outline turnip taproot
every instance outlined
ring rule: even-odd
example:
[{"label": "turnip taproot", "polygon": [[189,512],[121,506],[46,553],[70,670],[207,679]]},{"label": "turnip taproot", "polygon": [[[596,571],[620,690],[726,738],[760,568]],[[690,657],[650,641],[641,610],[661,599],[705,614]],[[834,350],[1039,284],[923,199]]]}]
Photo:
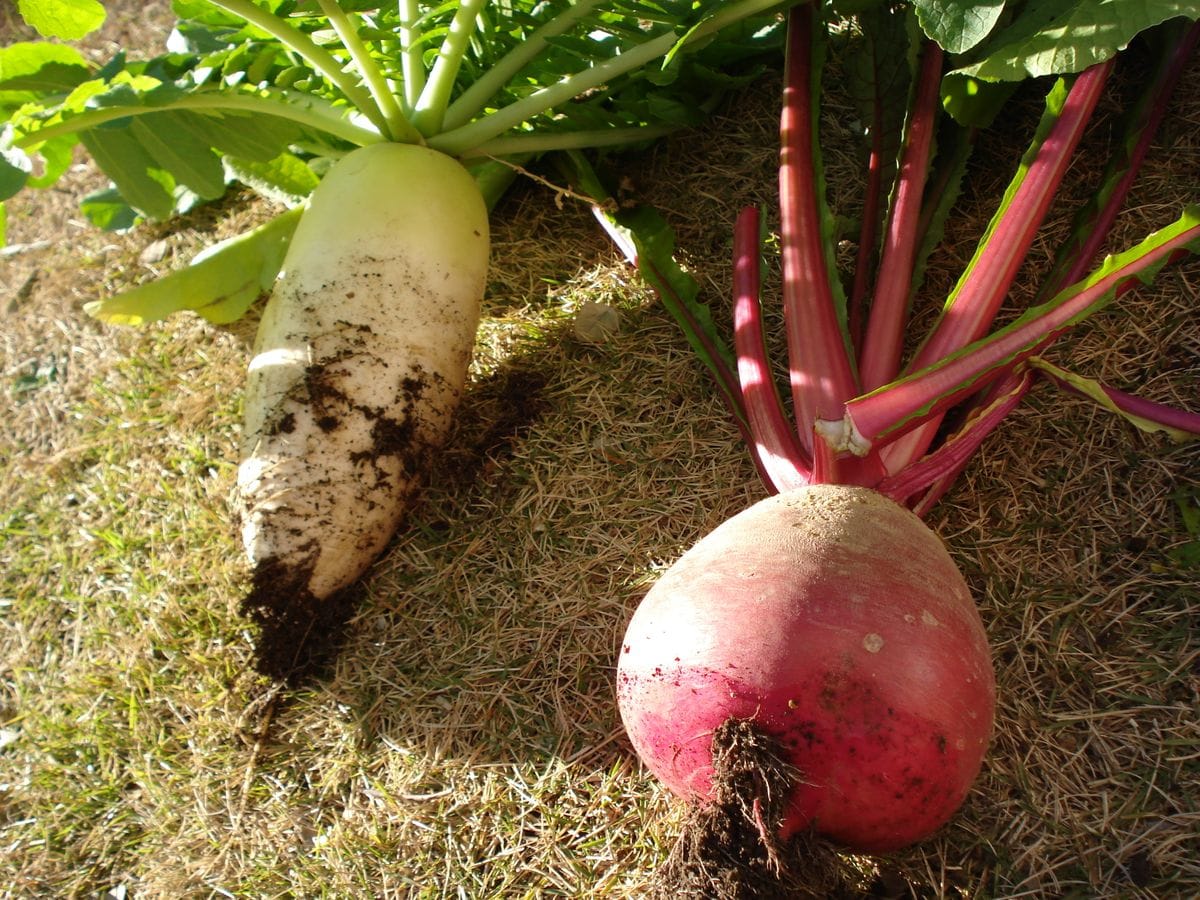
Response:
[{"label": "turnip taproot", "polygon": [[957,810],[980,767],[993,724],[994,683],[986,635],[967,586],[938,538],[912,513],[869,488],[815,485],[772,496],[731,518],[686,552],[652,587],[628,624],[618,664],[617,693],[626,732],[645,764],[678,795],[709,800],[713,795],[713,733],[728,720],[750,720],[773,737],[802,778],[793,788],[781,829],[784,836],[811,827],[851,847],[876,852],[893,850],[928,836]]},{"label": "turnip taproot", "polygon": [[248,609],[269,629],[281,613],[321,621],[318,604],[358,579],[392,537],[429,454],[444,441],[467,376],[489,259],[488,211],[475,181],[462,165],[444,154],[414,145],[380,143],[357,149],[339,161],[318,186],[289,246],[283,269],[260,324],[246,384],[242,459],[238,473],[244,545],[256,572]]}]

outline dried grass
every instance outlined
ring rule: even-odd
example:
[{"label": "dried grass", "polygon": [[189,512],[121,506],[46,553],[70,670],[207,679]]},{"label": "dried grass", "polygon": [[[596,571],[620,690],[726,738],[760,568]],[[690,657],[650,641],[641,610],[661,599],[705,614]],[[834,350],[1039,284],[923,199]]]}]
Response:
[{"label": "dried grass", "polygon": [[[558,209],[544,187],[522,184],[497,212],[494,266],[472,388],[454,437],[403,533],[367,579],[367,597],[334,672],[309,688],[277,694],[249,673],[250,640],[235,612],[245,575],[229,520],[244,337],[183,318],[141,332],[103,328],[79,314],[80,301],[146,276],[140,250],[165,237],[169,264],[266,213],[257,203],[234,202],[216,216],[117,237],[94,235],[74,222],[73,202],[97,177],[84,166],[64,191],[17,203],[9,239],[53,244],[2,260],[0,285],[7,311],[1,355],[8,414],[0,424],[0,566],[0,896],[85,896],[123,889],[131,896],[645,897],[679,827],[679,812],[631,756],[613,702],[613,659],[625,621],[646,586],[694,540],[762,494],[733,427],[679,334],[577,205]],[[1189,897],[1200,893],[1200,665],[1197,574],[1174,563],[1168,553],[1186,540],[1171,495],[1197,484],[1197,452],[1137,434],[1086,403],[1040,388],[931,517],[973,586],[993,642],[1001,698],[996,741],[964,811],[931,842],[874,865],[877,895],[924,897]],[[685,259],[724,320],[731,219],[745,202],[774,203],[774,82],[768,79],[706,129],[612,161],[675,226]],[[1200,381],[1199,267],[1186,261],[1054,349],[1054,359],[1160,399],[1195,406]],[[1200,71],[1190,73],[1115,246],[1161,223],[1200,183]],[[982,156],[928,282],[931,299],[961,267],[1020,145],[1016,123],[1010,140]],[[589,299],[621,308],[621,332],[599,345],[573,336],[572,312]],[[852,151],[830,160],[834,194],[853,209]],[[117,25],[161,20],[166,4],[111,4]],[[1072,173],[1071,192],[1082,196],[1099,163],[1084,152]],[[1026,269],[1045,266],[1048,238]]]}]

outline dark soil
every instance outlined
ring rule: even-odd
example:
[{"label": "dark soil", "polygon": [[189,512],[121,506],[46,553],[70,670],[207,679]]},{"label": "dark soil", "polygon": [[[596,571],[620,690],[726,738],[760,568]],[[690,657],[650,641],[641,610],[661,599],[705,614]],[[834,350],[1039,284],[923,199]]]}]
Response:
[{"label": "dark soil", "polygon": [[293,686],[321,673],[335,658],[345,638],[348,624],[358,605],[362,591],[360,585],[354,584],[323,599],[317,599],[308,588],[312,567],[290,567],[276,560],[267,559],[257,566],[252,577],[251,590],[241,604],[241,612],[256,628],[255,667],[259,672],[274,681]]},{"label": "dark soil", "polygon": [[690,815],[657,880],[655,898],[703,898],[707,900],[831,900],[863,896],[862,873],[847,864],[834,849],[813,836],[804,833],[784,843],[777,835],[787,811],[787,800],[801,773],[791,766],[778,742],[748,721],[729,720],[713,736],[714,800],[710,805],[696,808]]},{"label": "dark soil", "polygon": [[472,386],[464,401],[456,423],[458,435],[446,454],[452,461],[449,474],[459,483],[472,483],[510,455],[523,436],[551,405],[545,394],[549,379],[544,373],[526,366],[508,366],[499,370]]},{"label": "dark soil", "polygon": [[[327,598],[316,598],[308,588],[312,566],[289,566],[279,559],[260,562],[253,573],[251,587],[240,608],[255,630],[255,668],[264,676],[292,687],[321,675],[336,658],[347,636],[348,624],[360,605],[363,587],[355,583]],[[547,376],[530,368],[505,368],[471,387],[456,415],[456,435],[440,455],[452,461],[445,474],[457,484],[470,485],[511,452],[521,437],[549,405],[544,396]],[[431,453],[415,439],[413,410],[424,389],[421,372],[401,384],[407,416],[402,422],[375,413],[372,458],[395,454],[409,472],[430,470]],[[346,404],[345,396],[325,382],[323,368],[314,366],[305,383],[314,403]],[[276,427],[282,431],[290,430],[289,413]]]}]

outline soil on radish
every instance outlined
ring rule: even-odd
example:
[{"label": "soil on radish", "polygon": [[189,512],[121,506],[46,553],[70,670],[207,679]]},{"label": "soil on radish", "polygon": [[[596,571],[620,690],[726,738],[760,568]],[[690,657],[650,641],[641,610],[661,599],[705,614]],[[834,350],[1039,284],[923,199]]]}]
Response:
[{"label": "soil on radish", "polygon": [[[319,549],[314,545],[300,565],[272,557],[258,562],[252,574],[251,588],[241,605],[242,614],[257,628],[256,669],[271,679],[293,684],[320,672],[336,655],[344,640],[347,625],[356,610],[362,590],[353,584],[325,598],[315,597],[308,587]],[[398,393],[403,399],[402,418],[384,415],[381,410],[353,405],[337,385],[338,374],[330,368],[353,353],[348,353],[329,361],[312,365],[306,371],[300,390],[316,413],[315,423],[324,433],[338,429],[345,414],[354,413],[372,421],[370,448],[350,455],[355,464],[375,469],[375,479],[380,482],[389,476],[378,461],[386,457],[396,458],[407,475],[427,470],[433,451],[421,437],[422,430],[416,416],[423,393],[437,377],[417,367],[399,380]],[[288,433],[295,428],[295,413],[289,410],[269,430]]]},{"label": "soil on radish", "polygon": [[274,681],[295,687],[306,678],[319,673],[334,659],[345,638],[347,626],[357,607],[362,593],[359,585],[352,585],[323,599],[316,598],[307,588],[316,556],[314,552],[306,566],[290,566],[277,559],[266,559],[256,566],[252,576],[251,589],[241,604],[241,612],[257,630],[254,660],[256,671]]},{"label": "soil on radish", "polygon": [[778,836],[793,788],[804,775],[787,762],[787,752],[778,740],[748,721],[732,719],[720,726],[713,736],[713,802],[692,809],[655,884],[655,900],[683,897],[710,900],[807,900],[861,897],[862,873],[852,868],[828,845],[808,834],[799,834],[784,842]]},{"label": "soil on radish", "polygon": [[[274,558],[261,561],[252,573],[251,588],[241,605],[241,612],[256,628],[255,669],[270,679],[294,686],[320,673],[334,661],[347,636],[347,626],[360,605],[363,592],[361,585],[352,585],[321,600],[307,589],[319,547],[313,547],[306,563],[294,567]],[[459,484],[472,483],[490,464],[511,453],[526,429],[540,417],[547,404],[544,395],[546,376],[532,369],[506,369],[472,387],[455,417],[458,430],[468,432],[446,448],[446,457],[454,459],[446,474]],[[386,456],[398,457],[406,473],[429,471],[434,453],[419,440],[421,428],[412,416],[430,382],[429,374],[417,369],[400,380],[400,392],[404,399],[404,418],[398,419],[359,407],[352,411],[375,420],[371,430],[372,448],[355,454],[355,460],[367,466]],[[340,420],[334,409],[339,402],[345,411],[347,399],[326,374],[326,366],[314,365],[305,373],[304,388],[314,405],[328,407],[318,419],[336,429]],[[280,433],[295,429],[294,413],[287,412],[272,427]]]}]

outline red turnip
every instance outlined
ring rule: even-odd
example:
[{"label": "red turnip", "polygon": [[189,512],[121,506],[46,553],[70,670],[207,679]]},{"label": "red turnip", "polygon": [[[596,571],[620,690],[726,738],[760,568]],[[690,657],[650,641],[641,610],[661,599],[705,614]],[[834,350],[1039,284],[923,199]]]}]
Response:
[{"label": "red turnip", "polygon": [[[1097,400],[1135,425],[1186,440],[1200,434],[1200,413],[1173,410],[1052,365],[1039,357],[1065,329],[1097,312],[1180,254],[1200,251],[1200,206],[1087,273],[1099,243],[1090,232],[1111,225],[1200,29],[1200,24],[1163,31],[1164,58],[1134,114],[1095,204],[1083,209],[1038,302],[999,328],[995,318],[1054,198],[1113,65],[1109,60],[1053,85],[1031,144],[967,268],[920,344],[907,329],[933,234],[943,227],[974,132],[941,120],[944,52],[924,37],[911,44],[912,77],[890,193],[883,178],[868,178],[855,291],[846,298],[832,240],[841,227],[824,197],[818,123],[825,27],[819,3],[790,8],[780,124],[779,261],[791,407],[785,406],[774,375],[760,294],[761,234],[757,209],[743,210],[733,230],[733,354],[658,234],[632,242],[635,260],[714,376],[771,497],[734,516],[688,551],[650,590],[628,624],[619,659],[617,693],[624,726],[639,757],[672,791],[691,802],[692,815],[665,870],[666,896],[830,896],[820,881],[842,847],[873,854],[894,851],[926,838],[955,815],[981,768],[994,722],[995,684],[984,627],[966,585],[942,544],[920,520],[1040,376]],[[902,32],[903,6],[859,21],[876,52]],[[959,141],[941,169],[929,161],[934,133]],[[888,112],[884,84],[870,90],[876,123]],[[880,129],[871,126],[873,160],[884,154]]]},{"label": "red turnip", "polygon": [[628,626],[618,667],[618,698],[625,727],[641,759],[674,793],[707,800],[713,796],[713,734],[727,721],[746,720],[772,737],[801,778],[793,785],[779,829],[783,837],[809,827],[854,849],[872,852],[890,851],[924,838],[948,820],[962,802],[980,767],[993,725],[994,681],[986,635],[966,584],[938,538],[914,514],[869,488],[816,484],[765,499],[727,521],[689,550],[650,590]]}]

